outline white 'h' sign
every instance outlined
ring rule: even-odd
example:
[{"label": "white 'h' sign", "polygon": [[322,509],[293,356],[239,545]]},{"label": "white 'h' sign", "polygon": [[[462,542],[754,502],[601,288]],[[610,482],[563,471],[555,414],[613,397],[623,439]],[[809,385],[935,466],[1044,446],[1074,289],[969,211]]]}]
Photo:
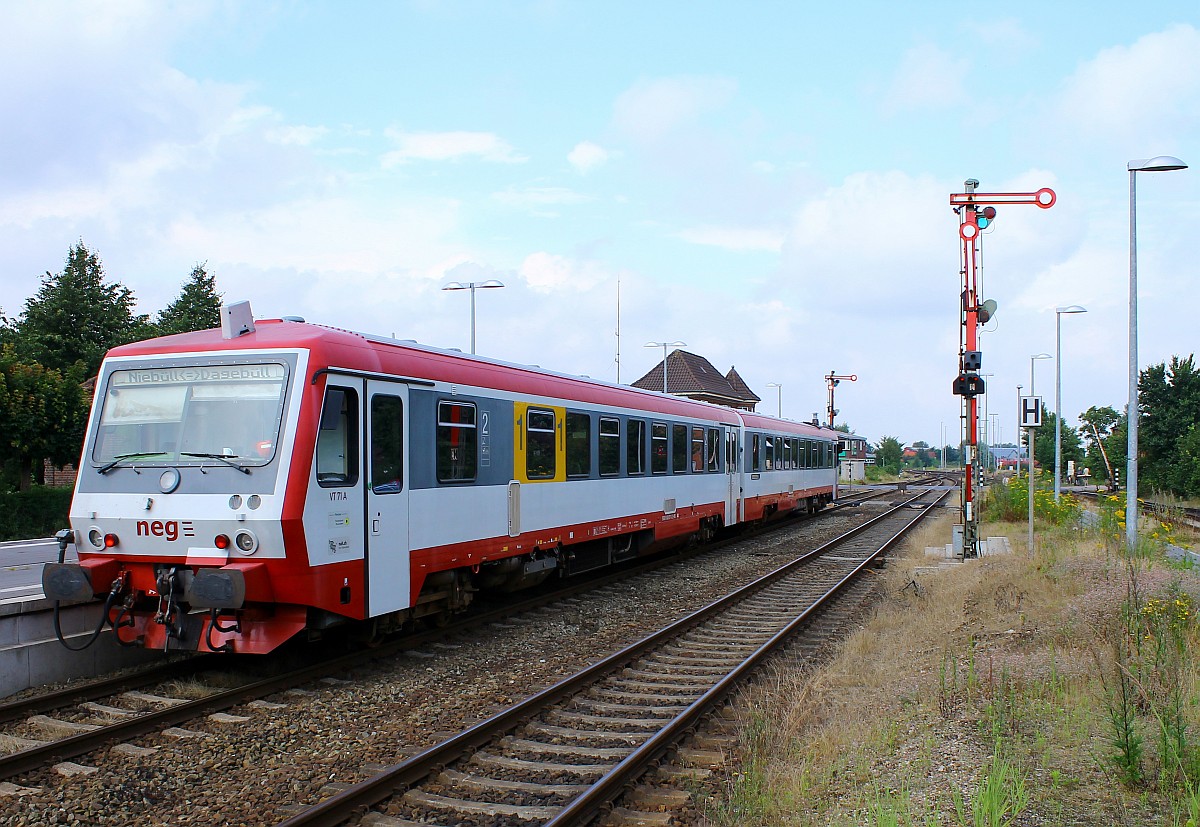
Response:
[{"label": "white 'h' sign", "polygon": [[1022,396],[1020,399],[1020,421],[1021,427],[1030,428],[1040,427],[1042,423],[1042,410],[1041,397],[1035,396]]}]

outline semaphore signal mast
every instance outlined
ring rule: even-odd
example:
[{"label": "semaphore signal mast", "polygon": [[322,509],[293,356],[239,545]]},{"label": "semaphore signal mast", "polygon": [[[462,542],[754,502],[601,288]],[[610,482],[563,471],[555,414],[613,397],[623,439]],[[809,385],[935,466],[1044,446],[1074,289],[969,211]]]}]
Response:
[{"label": "semaphore signal mast", "polygon": [[979,180],[969,179],[964,182],[964,193],[950,194],[950,202],[960,219],[959,233],[961,242],[960,271],[963,286],[960,305],[960,351],[958,376],[953,383],[953,393],[963,398],[962,426],[963,433],[964,471],[961,497],[963,520],[962,555],[967,558],[977,557],[979,552],[978,515],[976,506],[978,457],[978,395],[986,392],[984,380],[979,374],[983,362],[978,340],[978,327],[989,320],[996,310],[996,301],[981,301],[977,291],[980,263],[979,247],[981,232],[990,226],[997,216],[997,205],[1031,204],[1047,210],[1056,202],[1056,195],[1050,187],[1026,193],[978,193]]}]

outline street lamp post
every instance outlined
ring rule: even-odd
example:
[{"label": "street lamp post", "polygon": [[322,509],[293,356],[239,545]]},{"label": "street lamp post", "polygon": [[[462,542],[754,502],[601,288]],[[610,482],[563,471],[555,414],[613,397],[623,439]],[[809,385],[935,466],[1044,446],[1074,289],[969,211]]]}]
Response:
[{"label": "street lamp post", "polygon": [[1129,316],[1127,432],[1126,515],[1126,539],[1130,551],[1136,547],[1138,514],[1137,501],[1138,397],[1137,332],[1136,201],[1136,172],[1174,171],[1187,168],[1187,164],[1172,156],[1158,156],[1150,159],[1128,161],[1127,166],[1129,174],[1130,255],[1129,268]]},{"label": "street lamp post", "polygon": [[671,342],[648,342],[643,346],[648,347],[663,347],[663,393],[668,394],[667,369],[667,347],[684,347],[687,343],[680,341],[675,341]]},{"label": "street lamp post", "polygon": [[1020,453],[1022,446],[1021,411],[1021,392],[1023,388],[1022,384],[1017,384],[1016,389],[1017,393],[1016,420],[1017,452],[1015,467],[1015,476],[1018,480],[1020,476]]},{"label": "street lamp post", "polygon": [[492,279],[487,281],[462,283],[458,282],[451,282],[442,287],[442,291],[470,290],[471,308],[471,342],[470,351],[473,356],[476,351],[476,322],[475,293],[476,289],[493,288],[501,288],[505,286],[502,282]]},{"label": "street lamp post", "polygon": [[[991,441],[988,446],[1002,444],[1002,440],[999,434],[997,422],[998,422],[999,413],[989,411],[988,416],[991,420]],[[992,467],[993,473],[996,473],[997,467],[997,456],[994,450],[991,451],[992,457]]]},{"label": "street lamp post", "polygon": [[1061,315],[1066,314],[1076,314],[1088,312],[1082,306],[1076,305],[1056,308],[1056,356],[1055,421],[1055,461],[1054,484],[1054,502],[1059,503],[1061,490],[1061,466],[1062,462],[1061,439]]},{"label": "street lamp post", "polygon": [[773,387],[777,389],[777,418],[782,419],[782,409],[781,405],[782,389],[783,385],[779,383],[770,382],[772,383],[767,383],[767,387]]},{"label": "street lamp post", "polygon": [[[1034,550],[1034,496],[1035,480],[1033,476],[1035,439],[1035,430],[1027,427],[1026,432],[1028,445],[1028,548],[1031,555]],[[1030,372],[1030,379],[1031,397],[1035,397],[1035,364],[1037,360],[1053,358],[1047,352],[1030,356],[1031,367]]]},{"label": "street lamp post", "polygon": [[991,462],[994,456],[992,449],[992,436],[988,428],[988,418],[989,399],[986,388],[995,374],[992,373],[979,373],[980,377],[986,380],[985,385],[985,391],[982,395],[982,413],[979,417],[980,433],[977,437],[977,443],[987,448],[986,458],[981,457],[979,464],[981,472],[991,470]]}]

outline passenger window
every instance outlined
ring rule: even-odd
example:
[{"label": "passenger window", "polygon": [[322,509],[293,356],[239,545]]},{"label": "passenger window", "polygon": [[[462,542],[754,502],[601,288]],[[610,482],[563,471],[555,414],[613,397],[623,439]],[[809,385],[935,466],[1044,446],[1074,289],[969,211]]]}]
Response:
[{"label": "passenger window", "polygon": [[358,478],[358,432],[357,392],[351,388],[327,387],[323,404],[317,442],[316,473],[318,484],[324,487],[338,487],[354,485]]},{"label": "passenger window", "polygon": [[691,470],[694,472],[704,472],[704,459],[703,455],[704,447],[704,428],[700,427],[692,427],[692,455]]},{"label": "passenger window", "polygon": [[446,401],[440,401],[438,407],[438,420],[436,437],[437,467],[437,478],[440,483],[475,481],[477,473],[478,433],[476,425],[476,409],[475,404]]},{"label": "passenger window", "polygon": [[757,471],[761,470],[761,434],[753,434],[752,446],[751,471]]},{"label": "passenger window", "polygon": [[651,434],[651,471],[655,474],[666,474],[668,466],[668,452],[667,425],[663,423],[653,423]]},{"label": "passenger window", "polygon": [[783,438],[782,441],[783,448],[781,454],[781,467],[785,470],[790,470],[792,466],[792,440],[789,438]]},{"label": "passenger window", "polygon": [[627,474],[632,475],[644,475],[646,422],[637,420],[627,420],[626,436]]},{"label": "passenger window", "polygon": [[617,419],[601,417],[599,427],[599,464],[601,476],[614,476],[619,474],[620,466],[620,423]]},{"label": "passenger window", "polygon": [[769,471],[774,469],[774,437],[770,436],[765,436],[765,470]]},{"label": "passenger window", "polygon": [[381,394],[371,397],[371,466],[370,471],[371,487],[375,494],[400,493],[403,485],[403,464],[402,398]]},{"label": "passenger window", "polygon": [[590,428],[591,418],[589,414],[583,413],[566,413],[566,461],[567,473],[569,477],[585,477],[591,474],[590,454]]},{"label": "passenger window", "polygon": [[706,456],[707,470],[711,472],[715,472],[719,470],[720,431],[717,429],[709,429]]},{"label": "passenger window", "polygon": [[527,411],[526,470],[528,479],[553,479],[556,474],[555,432],[555,417],[553,411],[530,409]]},{"label": "passenger window", "polygon": [[688,429],[686,425],[676,424],[672,426],[672,443],[671,447],[672,457],[672,473],[686,473],[688,465]]}]

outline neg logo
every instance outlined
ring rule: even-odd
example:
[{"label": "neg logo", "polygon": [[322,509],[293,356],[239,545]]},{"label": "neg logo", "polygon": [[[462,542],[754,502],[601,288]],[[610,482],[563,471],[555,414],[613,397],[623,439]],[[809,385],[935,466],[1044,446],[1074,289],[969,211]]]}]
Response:
[{"label": "neg logo", "polygon": [[163,537],[169,541],[174,542],[181,536],[185,537],[194,537],[194,529],[192,521],[147,521],[143,520],[136,523],[136,536],[146,536]]}]

